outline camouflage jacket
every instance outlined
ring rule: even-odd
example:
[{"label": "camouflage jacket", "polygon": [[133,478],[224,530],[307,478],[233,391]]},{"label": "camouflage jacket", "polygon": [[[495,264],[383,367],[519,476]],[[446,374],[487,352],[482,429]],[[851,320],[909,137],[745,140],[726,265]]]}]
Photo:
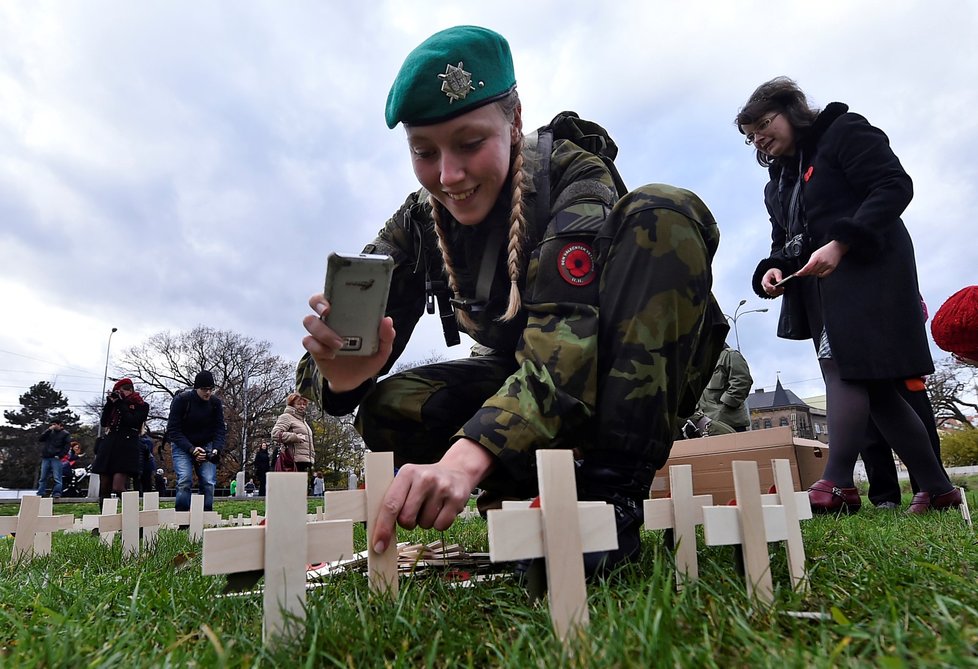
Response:
[{"label": "camouflage jacket", "polygon": [[[503,243],[486,309],[472,317],[479,329],[467,332],[475,341],[497,353],[514,354],[518,367],[500,389],[465,423],[456,436],[470,438],[511,464],[536,447],[548,446],[574,432],[594,416],[598,383],[598,280],[577,283],[559,271],[559,256],[580,241],[594,249],[596,236],[618,198],[613,179],[601,159],[570,141],[557,139],[553,144],[549,172],[550,198],[549,217],[529,216],[530,237],[527,262],[519,284],[524,306],[517,318],[505,324],[495,321],[505,310],[509,288]],[[404,348],[425,306],[425,279],[442,275],[442,260],[424,190],[412,194],[363,252],[389,254],[396,260],[387,314],[393,318],[397,335],[388,370]],[[462,226],[449,219],[449,245],[462,298],[473,296],[488,232],[492,226],[508,226],[510,188],[506,186],[488,220],[477,226]],[[328,391],[311,357],[306,353],[297,369],[297,389],[336,416],[353,411],[374,383],[368,382],[356,390],[338,395]],[[537,186],[542,182],[534,164],[534,144],[530,141],[525,152],[526,171],[534,178],[523,186],[527,213],[536,208]],[[663,199],[676,198],[676,190],[663,186]],[[685,212],[685,202],[671,207]]]},{"label": "camouflage jacket", "polygon": [[721,352],[713,374],[703,392],[697,409],[715,421],[720,421],[734,428],[745,427],[751,422],[746,403],[753,382],[747,361],[739,351],[728,347]]}]

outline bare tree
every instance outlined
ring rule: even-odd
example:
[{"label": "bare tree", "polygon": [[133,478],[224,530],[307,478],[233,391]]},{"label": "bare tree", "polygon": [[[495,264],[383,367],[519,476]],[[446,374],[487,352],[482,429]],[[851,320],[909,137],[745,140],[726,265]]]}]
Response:
[{"label": "bare tree", "polygon": [[955,421],[961,429],[975,428],[974,422],[978,413],[978,369],[961,363],[950,356],[939,361],[935,367],[935,372],[926,379],[926,389],[933,408],[938,428],[951,421]]},{"label": "bare tree", "polygon": [[[259,440],[250,437],[266,438],[285,398],[294,387],[294,364],[270,353],[270,344],[236,333],[198,325],[190,331],[173,334],[168,331],[153,335],[145,342],[124,351],[117,362],[118,373],[132,379],[151,407],[150,420],[157,431],[163,431],[173,397],[178,393],[193,386],[193,379],[200,370],[213,372],[224,406],[228,432],[227,443],[219,474],[219,481],[231,476],[253,458]],[[242,443],[248,445],[242,462]]]}]

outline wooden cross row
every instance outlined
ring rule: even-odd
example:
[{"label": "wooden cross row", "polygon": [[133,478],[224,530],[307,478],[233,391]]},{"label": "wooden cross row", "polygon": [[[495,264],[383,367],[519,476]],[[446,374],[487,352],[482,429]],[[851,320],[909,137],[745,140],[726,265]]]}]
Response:
[{"label": "wooden cross row", "polygon": [[15,534],[11,558],[14,563],[35,556],[49,555],[51,548],[51,533],[55,531],[71,529],[74,519],[72,515],[53,515],[53,499],[43,498],[33,495],[22,497],[20,508],[17,516],[0,517],[0,534]]},{"label": "wooden cross row", "polygon": [[[742,545],[748,592],[762,601],[769,602],[773,601],[773,590],[768,549],[768,541],[787,541],[789,569],[793,587],[803,589],[807,587],[804,550],[799,521],[812,516],[807,492],[795,492],[789,460],[772,460],[776,489],[791,493],[766,496],[761,494],[756,461],[736,461],[732,463],[737,506],[713,506],[703,508],[704,539],[707,545]],[[779,503],[765,506],[766,501]]]}]

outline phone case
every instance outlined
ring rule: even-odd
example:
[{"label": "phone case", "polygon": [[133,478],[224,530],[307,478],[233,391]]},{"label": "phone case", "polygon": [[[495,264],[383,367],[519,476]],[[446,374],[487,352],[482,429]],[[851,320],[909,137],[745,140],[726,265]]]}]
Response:
[{"label": "phone case", "polygon": [[373,355],[379,347],[378,333],[381,320],[385,314],[394,262],[389,255],[331,253],[328,258],[324,295],[330,304],[330,309],[323,319],[328,326],[345,340],[337,355],[362,356]]}]

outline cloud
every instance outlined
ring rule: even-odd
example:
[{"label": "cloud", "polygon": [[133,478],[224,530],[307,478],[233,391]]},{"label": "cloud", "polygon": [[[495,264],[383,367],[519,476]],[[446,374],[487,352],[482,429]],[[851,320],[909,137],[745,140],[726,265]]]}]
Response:
[{"label": "cloud", "polygon": [[[360,250],[415,186],[400,129],[387,130],[382,113],[389,85],[406,53],[431,32],[462,22],[497,28],[512,42],[527,126],[543,125],[557,112],[571,108],[607,127],[620,146],[619,167],[629,185],[662,181],[695,190],[709,206],[722,227],[722,242],[715,262],[716,294],[728,314],[745,298],[745,309],[770,308],[738,320],[738,333],[758,385],[772,387],[778,370],[800,396],[822,392],[811,344],[775,338],[778,302],[761,301],[750,292],[749,276],[769,245],[769,226],[760,196],[765,178],[731,121],[753,87],[774,75],[789,74],[820,104],[841,99],[885,130],[915,182],[916,197],[905,218],[916,243],[921,289],[932,310],[964,284],[976,283],[972,212],[978,210],[973,157],[978,146],[978,92],[971,83],[978,64],[978,7],[948,0],[797,3],[745,2],[462,2],[450,4],[425,0],[411,3],[262,2],[203,5],[186,2],[3,3],[0,7],[0,277],[4,315],[0,343],[0,376],[0,404],[9,405],[35,380],[82,369],[97,382],[70,397],[76,405],[97,395],[109,328],[120,327],[112,346],[118,351],[159,330],[186,330],[200,323],[270,341],[276,354],[298,359],[307,296],[321,288],[327,253]],[[466,353],[443,347],[437,318],[427,317],[403,359]]]}]

